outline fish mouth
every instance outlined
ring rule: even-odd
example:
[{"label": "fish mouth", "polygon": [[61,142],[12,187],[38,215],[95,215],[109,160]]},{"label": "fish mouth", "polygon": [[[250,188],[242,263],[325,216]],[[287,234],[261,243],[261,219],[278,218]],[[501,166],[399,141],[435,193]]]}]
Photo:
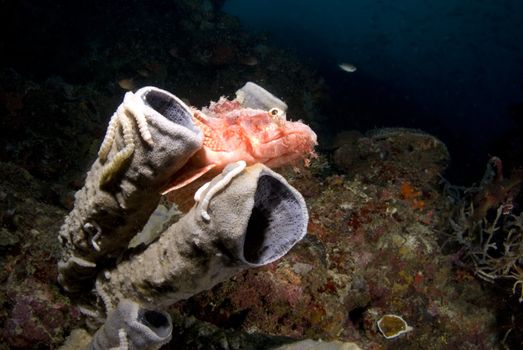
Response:
[{"label": "fish mouth", "polygon": [[257,159],[270,167],[278,167],[290,164],[294,164],[303,158],[305,160],[314,155],[314,147],[316,144],[316,136],[311,130],[311,133],[305,133],[297,131],[289,133],[282,137],[272,139],[265,142],[260,142],[256,145],[253,145],[251,150],[253,158]]},{"label": "fish mouth", "polygon": [[296,130],[286,130],[285,135],[272,141],[281,141],[285,144],[289,144],[289,143],[303,147],[307,147],[307,146],[311,148],[311,151],[317,144],[317,136],[315,132],[308,126],[304,124],[298,124],[299,128],[296,128]]}]

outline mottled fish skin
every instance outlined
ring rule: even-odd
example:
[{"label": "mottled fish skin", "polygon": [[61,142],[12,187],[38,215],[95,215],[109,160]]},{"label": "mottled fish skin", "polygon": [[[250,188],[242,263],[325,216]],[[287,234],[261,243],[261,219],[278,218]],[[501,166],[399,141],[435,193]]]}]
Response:
[{"label": "mottled fish skin", "polygon": [[195,123],[202,131],[204,135],[203,147],[191,158],[187,166],[180,172],[176,174],[177,180],[163,194],[187,185],[212,169],[220,171],[228,164],[239,161],[244,161],[249,165],[257,163],[263,163],[272,168],[296,163],[303,159],[306,163],[308,157],[314,156],[314,148],[317,143],[317,137],[310,127],[300,121],[291,121],[287,120],[284,112],[275,107],[269,111],[243,107],[240,102],[223,97],[217,102],[211,102],[210,106],[201,110],[193,109],[193,119]]},{"label": "mottled fish skin", "polygon": [[205,107],[201,111],[193,108],[193,121],[202,131],[204,135],[203,147],[192,156],[184,167],[174,175],[174,181],[161,194],[169,194],[168,199],[176,202],[182,211],[192,205],[192,201],[187,201],[186,205],[181,203],[181,198],[192,198],[192,193],[207,180],[218,173],[229,164],[240,161],[244,161],[249,166],[259,162],[273,168],[289,165],[297,165],[301,162],[307,165],[310,157],[315,157],[314,148],[317,144],[317,136],[311,128],[300,121],[287,121],[285,112],[277,108],[272,108],[267,111],[243,106],[240,101],[222,97],[216,102],[211,102],[209,107]]},{"label": "mottled fish skin", "polygon": [[205,133],[204,142],[209,163],[222,167],[232,162],[242,160],[246,161],[248,165],[260,162],[273,167],[285,165],[304,158],[312,154],[317,143],[317,137],[310,127],[300,121],[287,121],[284,113],[275,108],[268,111],[251,108],[245,108],[236,100],[231,101],[223,97],[218,102],[214,102],[199,115],[199,123],[204,124],[203,128],[210,128],[209,132]]}]

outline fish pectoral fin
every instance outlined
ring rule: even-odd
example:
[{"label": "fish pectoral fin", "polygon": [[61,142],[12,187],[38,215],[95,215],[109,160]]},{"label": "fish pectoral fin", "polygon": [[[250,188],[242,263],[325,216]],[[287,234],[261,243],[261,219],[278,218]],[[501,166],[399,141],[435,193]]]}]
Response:
[{"label": "fish pectoral fin", "polygon": [[184,187],[193,182],[211,170],[216,167],[216,164],[210,164],[204,167],[192,170],[176,178],[173,183],[171,183],[167,189],[162,192],[162,196],[170,192]]}]

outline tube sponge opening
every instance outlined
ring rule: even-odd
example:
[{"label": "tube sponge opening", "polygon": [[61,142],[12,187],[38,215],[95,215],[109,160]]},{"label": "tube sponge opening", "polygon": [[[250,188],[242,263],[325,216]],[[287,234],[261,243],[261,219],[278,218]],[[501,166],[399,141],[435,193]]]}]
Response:
[{"label": "tube sponge opening", "polygon": [[140,89],[134,94],[128,94],[111,119],[107,131],[106,137],[102,143],[99,157],[93,164],[86,178],[84,186],[76,193],[74,207],[62,226],[59,235],[62,246],[62,257],[59,263],[59,281],[66,290],[81,293],[90,291],[96,274],[125,250],[133,236],[142,229],[160,201],[162,190],[171,182],[173,177],[203,145],[203,133],[192,121],[192,110],[177,97],[164,90],[149,86]]},{"label": "tube sponge opening", "polygon": [[143,309],[139,309],[138,314],[137,321],[147,327],[159,337],[161,338],[165,338],[169,337],[172,330],[171,327],[171,322],[169,318],[163,313],[155,310]]},{"label": "tube sponge opening", "polygon": [[259,177],[254,199],[254,204],[245,235],[243,250],[243,256],[246,262],[253,265],[263,265],[276,260],[285,255],[294,244],[303,238],[306,233],[308,218],[303,199],[299,194],[277,178],[269,174],[263,174]]},{"label": "tube sponge opening", "polygon": [[[108,273],[99,275],[97,292],[107,298],[115,305],[122,299],[130,299],[140,303],[142,307],[155,308],[164,307],[208,289],[247,268],[262,266],[281,258],[306,234],[308,219],[306,204],[300,193],[287,182],[283,176],[258,163],[244,169],[231,178],[226,178],[231,172],[222,173],[205,186],[201,194],[203,199],[178,221],[163,232],[158,240],[152,243],[143,251],[129,257]],[[204,217],[203,212],[207,212],[208,218]]]},{"label": "tube sponge opening", "polygon": [[163,345],[169,342],[172,336],[173,325],[170,316],[167,312],[146,309],[136,302],[126,299],[122,299],[118,304],[116,308],[110,312],[104,325],[97,331],[88,347],[88,350],[104,350],[114,348],[122,348],[121,330],[123,330],[127,344],[129,349],[158,349]]},{"label": "tube sponge opening", "polygon": [[175,96],[166,93],[162,90],[156,89],[152,89],[145,92],[142,96],[145,104],[155,110],[160,114],[174,123],[188,128],[197,134],[199,130],[192,121],[192,114],[189,107],[185,103]]}]

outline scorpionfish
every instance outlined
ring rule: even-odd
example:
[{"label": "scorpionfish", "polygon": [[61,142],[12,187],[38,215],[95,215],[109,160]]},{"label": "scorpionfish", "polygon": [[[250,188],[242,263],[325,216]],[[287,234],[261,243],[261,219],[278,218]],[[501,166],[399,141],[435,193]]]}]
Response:
[{"label": "scorpionfish", "polygon": [[317,143],[317,136],[311,128],[300,121],[287,121],[285,111],[276,107],[268,110],[246,107],[237,99],[232,100],[222,97],[216,102],[211,102],[209,107],[205,107],[200,110],[193,108],[193,121],[202,131],[204,136],[203,147],[193,155],[185,166],[175,174],[175,180],[163,194],[189,186],[202,184],[204,180],[219,173],[228,164],[242,160],[248,165],[263,163],[271,168],[275,168],[286,165],[295,165],[302,160],[308,166],[310,158],[315,156],[314,148]]}]

